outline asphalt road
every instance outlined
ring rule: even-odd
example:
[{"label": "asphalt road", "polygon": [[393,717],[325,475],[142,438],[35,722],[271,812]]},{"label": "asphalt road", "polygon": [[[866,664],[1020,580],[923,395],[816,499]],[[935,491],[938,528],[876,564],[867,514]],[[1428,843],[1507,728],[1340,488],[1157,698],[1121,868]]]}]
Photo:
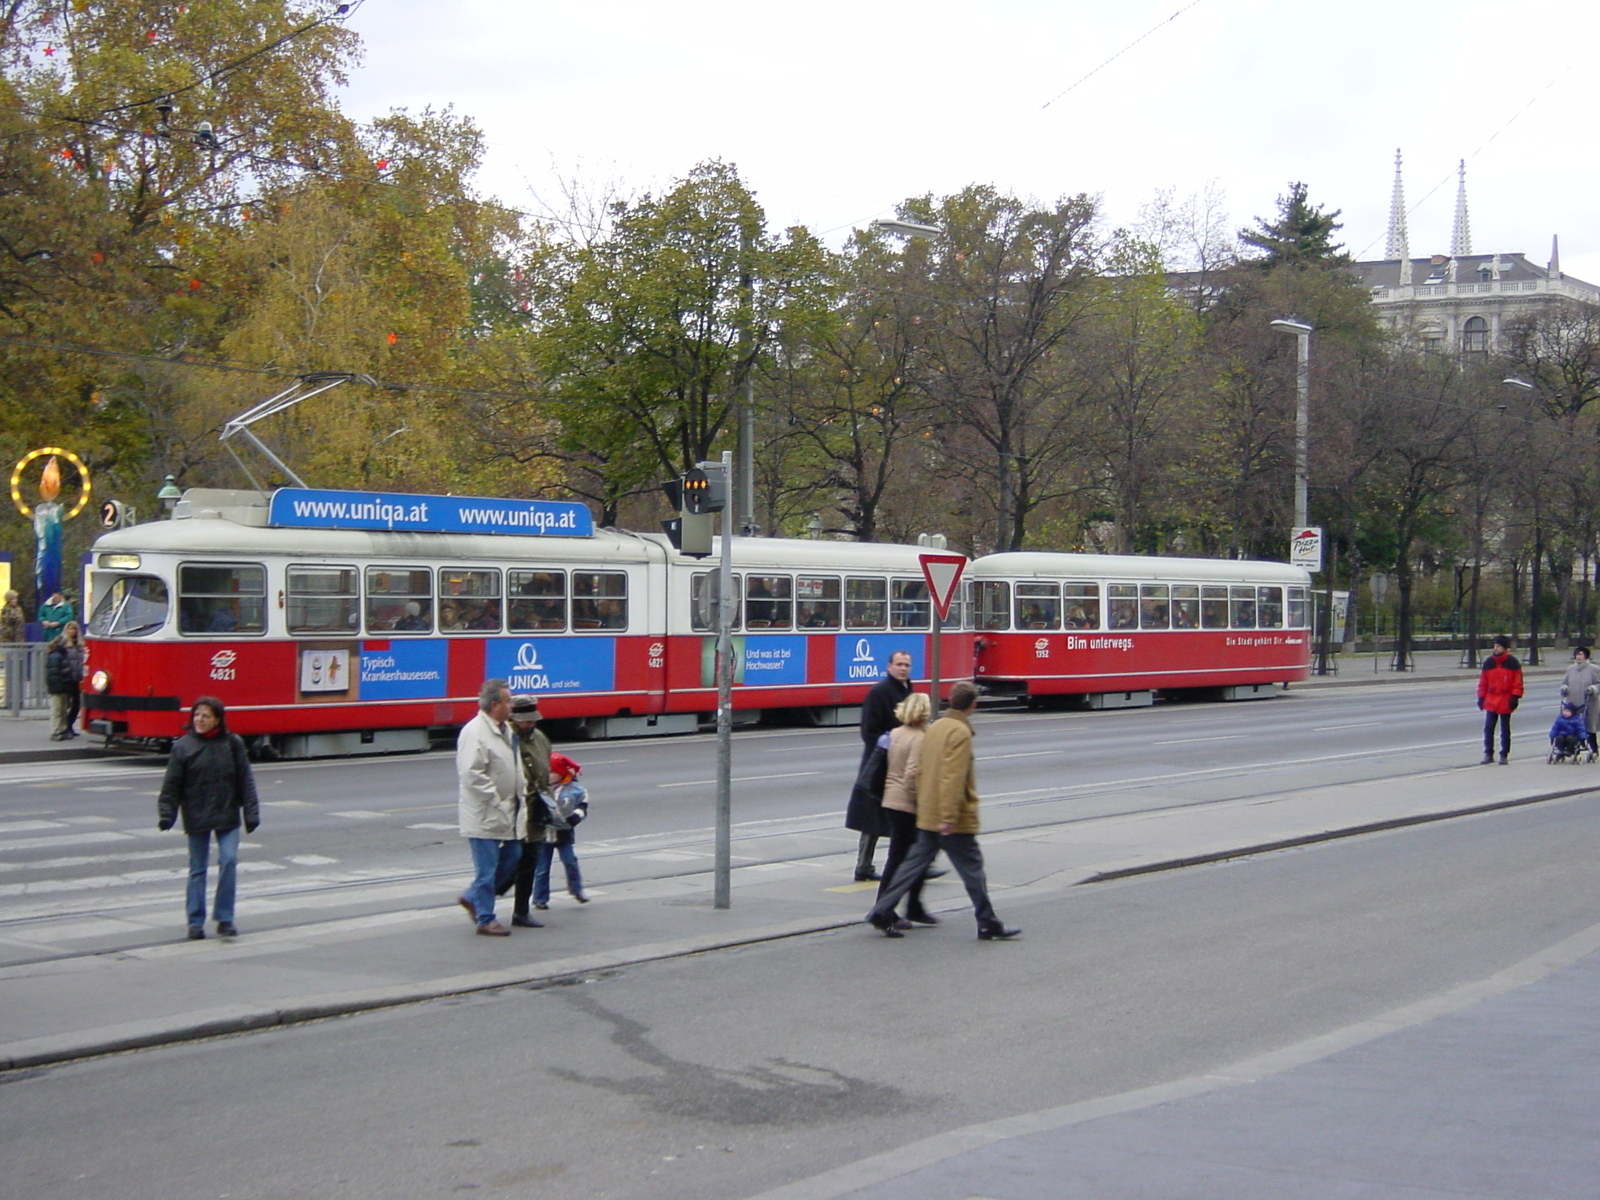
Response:
[{"label": "asphalt road", "polygon": [[[1006,910],[1027,932],[1017,943],[975,943],[963,921],[890,942],[859,928],[630,969],[560,987],[505,992],[116,1057],[8,1077],[0,1104],[5,1193],[40,1200],[116,1194],[124,1200],[214,1196],[238,1200],[441,1197],[469,1193],[631,1200],[734,1200],[835,1165],[974,1123],[1175,1080],[1326,1033],[1484,977],[1594,923],[1600,892],[1592,851],[1600,821],[1592,800],[1576,799],[1092,887]],[[1239,717],[1203,715],[1220,730]]]},{"label": "asphalt road", "polygon": [[[1302,690],[1269,702],[1177,704],[1114,712],[982,712],[977,721],[986,828],[996,829],[1167,806],[1266,795],[1315,784],[1359,780],[1392,782],[1475,762],[1479,723],[1468,680]],[[167,939],[180,913],[186,849],[180,835],[154,829],[161,761],[0,765],[0,965],[115,950]],[[456,833],[453,758],[438,754],[257,766],[264,826],[241,850],[241,919],[256,929],[434,903],[465,871],[466,856]],[[713,813],[715,739],[701,736],[564,745],[581,763],[595,805],[579,841],[590,885],[702,870],[705,861],[683,852],[707,838]],[[755,729],[735,736],[736,851],[743,861],[834,853],[854,840],[839,823],[861,747],[855,730]],[[1534,694],[1521,712],[1518,754],[1544,755],[1545,708]]]}]

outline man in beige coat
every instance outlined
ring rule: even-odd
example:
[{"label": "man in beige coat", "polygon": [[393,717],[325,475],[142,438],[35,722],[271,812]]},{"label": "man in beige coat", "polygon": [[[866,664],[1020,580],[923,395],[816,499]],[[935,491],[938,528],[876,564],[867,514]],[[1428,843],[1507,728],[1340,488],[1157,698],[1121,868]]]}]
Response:
[{"label": "man in beige coat", "polygon": [[988,896],[981,851],[976,836],[979,831],[978,804],[970,718],[976,707],[977,688],[967,680],[958,682],[952,687],[947,714],[930,725],[921,747],[917,779],[917,841],[866,918],[889,938],[904,936],[895,926],[895,908],[942,848],[961,878],[973,904],[980,940],[996,940],[1014,937],[1021,929],[1007,928],[996,916]]}]

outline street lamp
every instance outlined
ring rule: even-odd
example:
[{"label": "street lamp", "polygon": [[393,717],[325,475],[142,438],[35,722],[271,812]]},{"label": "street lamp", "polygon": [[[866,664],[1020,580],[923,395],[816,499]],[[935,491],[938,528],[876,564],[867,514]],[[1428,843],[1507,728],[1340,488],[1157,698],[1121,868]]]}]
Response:
[{"label": "street lamp", "polygon": [[908,237],[920,236],[930,238],[942,235],[944,231],[941,226],[916,222],[886,219],[875,219],[869,223],[869,227],[876,231]]},{"label": "street lamp", "polygon": [[[1529,624],[1530,628],[1530,645],[1527,662],[1529,666],[1540,666],[1538,643],[1539,632],[1538,627],[1540,606],[1542,597],[1541,579],[1542,541],[1542,515],[1540,499],[1540,489],[1536,486],[1533,491],[1534,525],[1535,542],[1531,567]],[[1501,381],[1503,385],[1529,392],[1537,391],[1535,384],[1519,376],[1510,376]]]},{"label": "street lamp", "polygon": [[1307,522],[1309,410],[1309,380],[1310,336],[1314,327],[1295,318],[1283,318],[1270,321],[1271,329],[1295,335],[1298,343],[1297,392],[1295,470],[1294,520],[1297,527],[1303,528]]}]

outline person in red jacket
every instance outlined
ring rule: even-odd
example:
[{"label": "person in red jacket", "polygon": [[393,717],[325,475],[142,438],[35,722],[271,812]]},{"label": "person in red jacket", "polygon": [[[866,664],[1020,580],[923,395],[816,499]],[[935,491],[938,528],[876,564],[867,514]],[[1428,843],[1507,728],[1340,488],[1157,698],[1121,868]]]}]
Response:
[{"label": "person in red jacket", "polygon": [[1510,639],[1503,634],[1494,638],[1494,652],[1484,661],[1478,686],[1478,707],[1485,713],[1484,732],[1484,753],[1480,766],[1494,762],[1494,731],[1498,722],[1500,742],[1499,764],[1507,765],[1510,745],[1510,719],[1524,693],[1521,663],[1509,653]]}]

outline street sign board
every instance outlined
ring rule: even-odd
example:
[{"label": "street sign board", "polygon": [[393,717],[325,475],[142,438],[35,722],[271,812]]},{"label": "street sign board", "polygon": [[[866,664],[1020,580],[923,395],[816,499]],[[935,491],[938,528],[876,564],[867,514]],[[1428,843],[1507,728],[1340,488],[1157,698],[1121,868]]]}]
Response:
[{"label": "street sign board", "polygon": [[919,556],[922,570],[938,617],[941,622],[946,619],[959,582],[967,562],[965,555],[926,553]]},{"label": "street sign board", "polygon": [[1290,565],[1301,567],[1312,573],[1321,572],[1323,559],[1322,550],[1322,531],[1320,527],[1296,527],[1291,531],[1290,546]]}]

